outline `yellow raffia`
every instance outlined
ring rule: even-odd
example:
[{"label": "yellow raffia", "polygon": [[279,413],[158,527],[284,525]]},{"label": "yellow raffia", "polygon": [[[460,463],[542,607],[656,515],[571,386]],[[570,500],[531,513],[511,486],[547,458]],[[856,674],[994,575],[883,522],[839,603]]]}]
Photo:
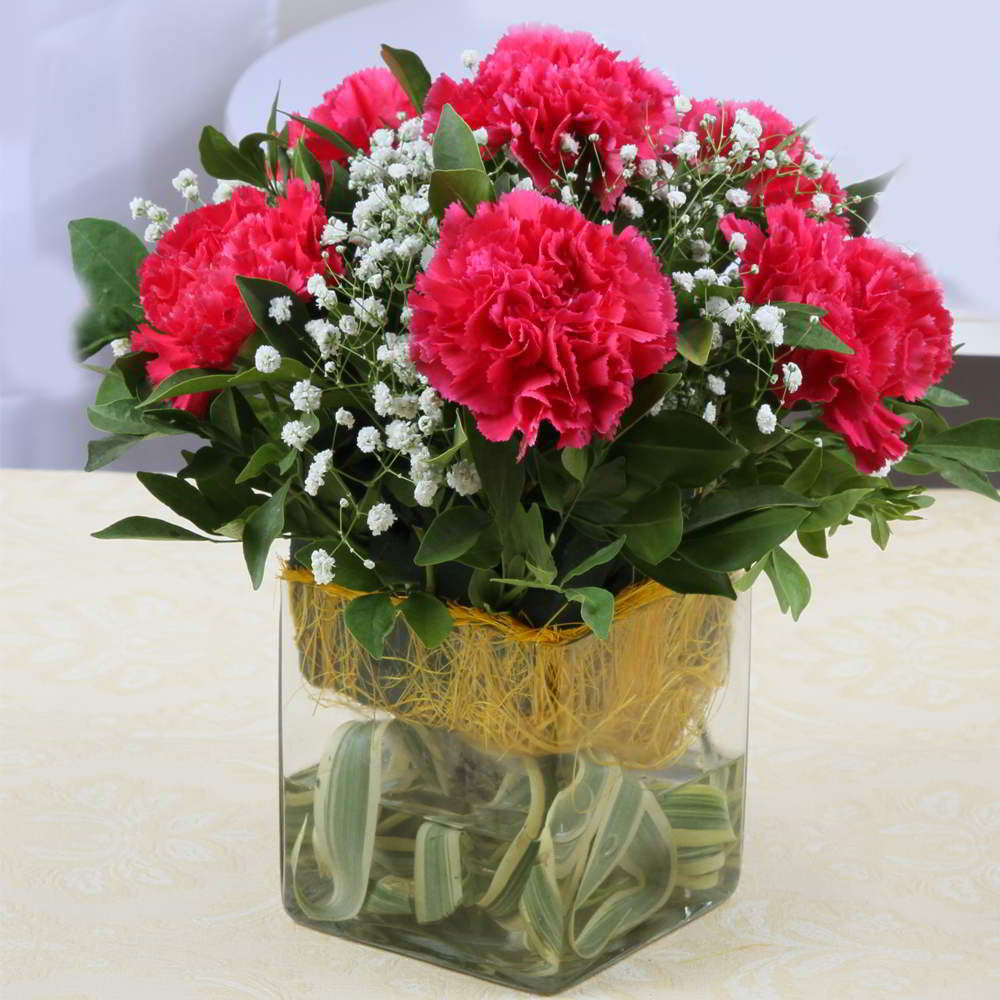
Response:
[{"label": "yellow raffia", "polygon": [[284,567],[282,574],[287,583],[301,672],[321,699],[359,704],[438,729],[455,731],[483,748],[536,756],[592,749],[635,767],[659,767],[679,757],[701,732],[713,700],[728,674],[728,635],[733,603],[722,597],[677,594],[651,581],[630,587],[617,596],[609,640],[600,640],[586,626],[533,628],[508,615],[450,603],[455,627],[441,645],[429,650],[399,616],[380,659],[373,658],[344,625],[343,609],[359,593],[336,585],[316,585],[309,571]]}]

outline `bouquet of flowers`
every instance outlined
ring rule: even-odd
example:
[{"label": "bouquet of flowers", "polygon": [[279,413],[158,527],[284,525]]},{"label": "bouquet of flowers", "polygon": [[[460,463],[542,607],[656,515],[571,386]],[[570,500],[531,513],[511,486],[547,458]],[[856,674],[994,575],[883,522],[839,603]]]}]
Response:
[{"label": "bouquet of flowers", "polygon": [[[367,663],[377,663],[402,624],[423,652],[446,648],[458,619],[607,639],[638,587],[652,583],[675,594],[733,598],[765,572],[782,607],[798,617],[811,595],[806,573],[784,545],[794,535],[811,556],[826,558],[829,535],[859,517],[884,548],[892,521],[912,519],[932,501],[919,486],[892,484],[891,471],[932,475],[1000,500],[985,474],[1000,469],[1000,419],[949,427],[941,411],[965,402],[939,384],[953,364],[952,325],[939,285],[918,257],[865,234],[890,175],[844,187],[801,128],[764,103],[684,97],[667,77],[602,46],[586,34],[532,26],[510,30],[485,59],[464,52],[468,76],[432,78],[415,53],[383,45],[384,67],[343,79],[308,115],[281,111],[277,94],[264,130],[233,141],[207,126],[198,144],[202,168],[219,182],[207,203],[195,172],[185,168],[172,181],[187,209],[178,217],[138,196],[131,215],[147,222],[143,240],[114,222],[83,218],[70,223],[73,260],[93,300],[78,329],[81,355],[112,345],[89,420],[109,435],[91,443],[87,469],[103,467],[146,436],[193,433],[205,441],[176,475],[138,473],[145,488],[194,527],[130,516],[96,533],[97,537],[239,542],[256,588],[275,539],[291,539],[287,576],[339,596],[344,634]],[[459,902],[436,905],[421,861],[379,877],[370,850],[341,869],[340,881],[356,879],[356,906],[330,905],[327,920],[354,918],[366,897],[374,913],[409,913],[392,888],[416,866],[418,924],[452,913]],[[321,812],[355,771],[333,756],[298,789],[317,787],[314,847],[320,872],[337,865]],[[649,915],[647,882],[614,929],[583,940],[606,917],[598,893],[572,913],[598,913],[572,941],[576,956],[590,957]],[[688,888],[703,889],[726,861],[718,843],[733,841],[728,813],[721,840],[706,839],[700,812]],[[533,963],[558,967],[560,952],[525,890],[519,905]],[[541,793],[518,837],[525,865],[544,817],[569,803]],[[441,864],[459,855],[448,823],[413,841]],[[506,777],[533,803],[540,787],[527,770]],[[516,868],[493,861],[490,901]],[[308,818],[290,828],[296,872]],[[636,818],[621,842],[637,845],[645,821]],[[413,758],[421,762],[437,753],[423,734]],[[371,845],[375,829],[361,826],[346,838]],[[697,808],[721,809],[705,784]],[[315,916],[319,903],[305,892],[299,908]],[[370,679],[349,690],[370,703]],[[657,886],[656,907],[681,883]],[[648,837],[666,837],[659,812]],[[542,873],[531,898],[557,878]]]}]

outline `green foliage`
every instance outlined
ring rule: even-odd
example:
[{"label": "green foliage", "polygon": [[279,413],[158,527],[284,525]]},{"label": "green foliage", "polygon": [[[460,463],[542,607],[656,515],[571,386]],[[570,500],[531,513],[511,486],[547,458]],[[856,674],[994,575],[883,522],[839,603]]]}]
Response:
[{"label": "green foliage", "polygon": [[467,552],[476,542],[489,523],[489,518],[483,511],[471,506],[455,506],[439,514],[426,530],[414,559],[417,566],[429,566],[457,559]]},{"label": "green foliage", "polygon": [[285,508],[290,484],[284,483],[270,498],[251,513],[242,532],[243,553],[254,589],[258,589],[262,581],[271,545],[283,533],[285,520]]},{"label": "green foliage", "polygon": [[429,198],[432,211],[439,219],[451,203],[459,201],[472,215],[479,202],[493,200],[495,196],[492,183],[485,169],[478,145],[469,127],[449,103],[443,108],[433,144],[434,169],[431,176]]},{"label": "green foliage", "polygon": [[583,621],[600,639],[608,639],[614,612],[614,595],[602,588],[596,587],[581,587],[567,590],[566,597],[573,601],[579,602]]},{"label": "green foliage", "polygon": [[680,355],[694,364],[701,366],[707,362],[713,339],[713,323],[707,318],[691,318],[680,324],[677,333],[677,350]]},{"label": "green foliage", "polygon": [[372,593],[355,598],[345,607],[344,614],[345,625],[371,655],[377,658],[382,656],[384,642],[392,628],[396,617],[396,610],[388,596],[383,593]]},{"label": "green foliage", "polygon": [[424,102],[432,81],[429,73],[419,56],[410,50],[392,47],[383,43],[380,50],[382,58],[411,101],[418,113],[423,114]]},{"label": "green foliage", "polygon": [[77,353],[80,359],[86,359],[110,341],[128,335],[143,316],[139,302],[138,269],[146,254],[145,246],[131,231],[111,221],[92,218],[82,218],[69,222],[69,235],[73,267],[89,297],[90,303],[88,309],[77,325]]},{"label": "green foliage", "polygon": [[791,535],[808,516],[808,511],[795,507],[775,507],[727,520],[709,530],[704,529],[684,540],[679,553],[690,561],[704,568],[724,572],[732,572],[749,566]]},{"label": "green foliage", "polygon": [[766,558],[764,569],[772,584],[782,612],[791,612],[793,619],[797,621],[802,611],[807,605],[811,595],[811,588],[807,576],[795,560],[778,545]]},{"label": "green foliage", "polygon": [[429,649],[440,645],[452,630],[454,624],[451,614],[443,603],[431,594],[424,592],[412,593],[401,605],[400,609],[409,626]]},{"label": "green foliage", "polygon": [[119,520],[106,528],[92,533],[92,537],[102,539],[182,540],[212,541],[210,539],[184,528],[156,518],[141,516],[133,516]]},{"label": "green foliage", "polygon": [[223,133],[211,126],[207,126],[203,129],[199,142],[199,153],[202,165],[206,172],[217,179],[226,180],[237,180],[263,188],[267,182],[265,156],[259,146],[247,145],[234,146]]},{"label": "green foliage", "polygon": [[[864,236],[876,213],[878,205],[876,196],[886,189],[898,169],[897,168],[882,175],[862,182],[857,182],[846,187],[845,192],[849,200],[849,225],[852,236]],[[854,198],[860,199],[856,204]]]}]

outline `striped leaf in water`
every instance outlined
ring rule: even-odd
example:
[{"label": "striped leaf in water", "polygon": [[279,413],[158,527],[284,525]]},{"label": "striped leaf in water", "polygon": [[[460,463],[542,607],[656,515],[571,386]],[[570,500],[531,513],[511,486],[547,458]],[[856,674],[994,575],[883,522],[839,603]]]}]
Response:
[{"label": "striped leaf in water", "polygon": [[416,838],[414,861],[414,909],[418,923],[424,924],[439,920],[451,914],[463,902],[463,874],[461,852],[462,831],[436,822],[428,821],[422,824]]},{"label": "striped leaf in water", "polygon": [[[536,760],[526,757],[522,764],[524,775],[522,784],[527,784],[529,791],[529,803],[524,823],[513,839],[497,867],[489,886],[478,902],[485,910],[493,907],[507,888],[515,871],[540,832],[545,816],[545,785],[543,776]],[[513,794],[519,791],[518,782],[510,782],[507,790]],[[495,804],[499,801],[496,796],[491,804]]]},{"label": "striped leaf in water", "polygon": [[318,783],[313,807],[313,850],[320,870],[333,881],[329,892],[319,900],[308,901],[300,892],[295,875],[306,826],[304,822],[292,856],[293,886],[298,904],[306,916],[320,921],[337,921],[349,919],[358,913],[365,901],[373,855],[381,784],[382,741],[389,722],[362,722],[350,721],[335,729],[317,772]]},{"label": "striped leaf in water", "polygon": [[656,798],[670,822],[677,847],[700,847],[733,843],[736,839],[729,814],[727,795],[721,790],[709,784],[690,784],[664,791],[656,791]]},{"label": "striped leaf in water", "polygon": [[669,823],[651,791],[641,790],[640,819],[621,859],[621,869],[632,877],[633,883],[613,893],[600,904],[577,932],[576,925],[577,911],[587,902],[578,898],[574,906],[570,937],[573,949],[581,958],[592,958],[604,951],[610,941],[644,922],[666,903],[674,887],[677,871],[677,856]]},{"label": "striped leaf in water", "polygon": [[370,913],[390,916],[409,915],[413,914],[414,884],[412,880],[388,874],[375,882],[365,902],[365,911]]}]

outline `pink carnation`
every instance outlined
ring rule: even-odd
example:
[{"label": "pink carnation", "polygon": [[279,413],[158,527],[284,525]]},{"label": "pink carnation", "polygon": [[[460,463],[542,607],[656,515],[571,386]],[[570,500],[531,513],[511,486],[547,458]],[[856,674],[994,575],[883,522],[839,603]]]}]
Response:
[{"label": "pink carnation", "polygon": [[[294,179],[287,184],[287,193],[271,207],[265,192],[245,185],[237,188],[228,202],[204,206],[183,216],[144,260],[139,270],[140,298],[148,322],[133,334],[133,347],[159,354],[146,368],[154,385],[173,372],[191,367],[226,369],[255,327],[234,279],[238,275],[268,279],[287,285],[294,293],[304,295],[309,276],[327,270],[319,240],[326,220],[317,186]],[[178,397],[177,407],[205,411],[197,397]],[[330,258],[339,269],[340,258]]]},{"label": "pink carnation", "polygon": [[[720,225],[726,237],[739,231],[748,239],[744,254],[743,293],[753,305],[774,301],[802,302],[827,310],[820,322],[854,350],[853,354],[795,348],[780,353],[779,363],[793,361],[802,369],[802,386],[795,392],[783,392],[783,399],[790,404],[800,400],[823,403],[823,422],[843,436],[862,471],[869,473],[881,467],[887,459],[898,460],[907,450],[899,435],[906,421],[883,406],[887,378],[898,340],[898,329],[884,329],[858,319],[857,290],[848,268],[850,242],[844,240],[841,228],[832,223],[812,221],[799,209],[787,204],[767,208],[767,235],[752,223],[728,215]],[[749,270],[754,264],[760,269],[755,274]]]},{"label": "pink carnation", "polygon": [[953,360],[951,344],[953,320],[943,303],[940,285],[918,258],[909,256],[890,244],[868,238],[850,240],[846,245],[846,264],[851,283],[851,301],[856,329],[862,341],[882,348],[877,358],[879,369],[876,378],[882,395],[900,397],[912,401],[920,398],[950,370]]},{"label": "pink carnation", "polygon": [[521,453],[534,442],[544,419],[560,432],[559,446],[582,447],[595,436],[613,435],[638,380],[657,371],[675,355],[675,301],[649,243],[631,226],[620,233],[590,222],[576,209],[530,191],[514,191],[494,203],[481,203],[472,219],[458,203],[448,209],[442,221],[440,243],[427,270],[411,293],[411,352],[414,363],[441,395],[469,407],[485,437],[500,441],[522,432]]},{"label": "pink carnation", "polygon": [[443,106],[449,102],[473,129],[486,127],[491,150],[510,142],[513,155],[528,171],[538,189],[548,192],[550,180],[575,165],[578,155],[563,150],[562,139],[567,133],[584,149],[594,134],[604,174],[596,189],[605,210],[612,207],[623,190],[621,146],[634,143],[641,158],[657,157],[677,133],[673,99],[677,88],[660,72],[645,69],[638,60],[625,62],[584,32],[566,32],[553,27],[523,26],[510,30],[481,64],[474,80],[459,83],[441,75],[430,88],[425,105],[425,133],[436,130]]},{"label": "pink carnation", "polygon": [[[306,117],[338,133],[360,149],[369,152],[371,135],[380,128],[396,129],[399,124],[398,114],[403,113],[407,118],[415,116],[417,112],[405,92],[390,71],[382,66],[362,70],[347,77],[336,87],[326,93],[321,104],[311,110]],[[294,120],[288,120],[288,137],[290,146],[294,146],[304,134],[307,147],[329,174],[332,162],[347,164],[347,152]]]},{"label": "pink carnation", "polygon": [[[762,128],[758,149],[762,157],[768,150],[776,150],[795,130],[793,123],[768,105],[758,101],[743,102],[702,99],[694,102],[681,121],[681,129],[695,132],[699,137],[702,159],[709,159],[730,154],[734,144],[730,134],[738,109],[744,109],[760,121]],[[816,179],[804,176],[799,169],[807,150],[806,141],[798,137],[783,148],[791,160],[789,164],[762,170],[746,181],[746,188],[751,196],[751,204],[766,206],[790,203],[806,211],[812,211],[812,197],[818,193],[827,194],[833,207],[846,201],[846,196],[834,174],[827,169]],[[827,220],[847,231],[848,223],[844,216],[831,213]],[[731,161],[746,167],[750,167],[752,150],[748,148],[744,157]],[[715,116],[716,121],[707,125],[701,121],[706,114]]]}]

